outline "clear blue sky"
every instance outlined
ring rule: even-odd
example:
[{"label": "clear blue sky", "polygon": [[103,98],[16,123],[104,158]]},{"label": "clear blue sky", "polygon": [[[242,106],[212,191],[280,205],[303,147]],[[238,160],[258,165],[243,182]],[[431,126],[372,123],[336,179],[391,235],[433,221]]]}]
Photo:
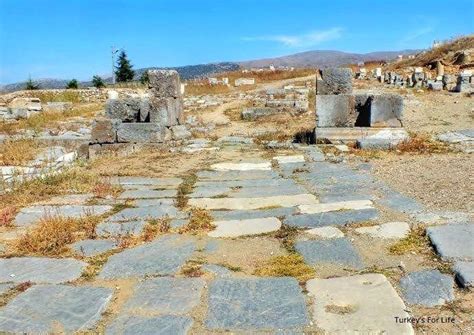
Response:
[{"label": "clear blue sky", "polygon": [[180,0],[0,0],[0,84],[23,81],[31,74],[32,78],[90,79],[93,74],[110,75],[110,45],[126,49],[135,68],[154,66],[174,66],[222,61],[235,61],[277,56],[315,49],[365,52],[429,47],[433,40],[445,39],[474,32],[474,0],[439,1],[397,0],[322,1],[308,0]]}]

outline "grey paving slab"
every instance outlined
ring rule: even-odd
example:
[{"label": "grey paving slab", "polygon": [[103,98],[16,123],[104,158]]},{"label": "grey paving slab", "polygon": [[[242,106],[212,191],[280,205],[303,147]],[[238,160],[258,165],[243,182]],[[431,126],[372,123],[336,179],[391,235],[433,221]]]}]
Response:
[{"label": "grey paving slab", "polygon": [[419,202],[400,193],[393,191],[388,191],[383,198],[376,201],[377,203],[394,210],[405,213],[414,213],[418,212],[423,211],[424,207]]},{"label": "grey paving slab", "polygon": [[178,187],[182,183],[182,179],[178,178],[161,178],[139,177],[116,177],[111,179],[113,183],[120,184],[124,186],[129,185],[147,185],[156,187],[173,186]]},{"label": "grey paving slab", "polygon": [[107,218],[107,221],[114,222],[122,221],[139,220],[144,220],[157,219],[162,218],[167,216],[173,218],[177,216],[178,212],[177,208],[171,205],[166,205],[164,204],[160,206],[150,206],[131,208],[127,208]]},{"label": "grey paving slab", "polygon": [[165,198],[158,198],[156,199],[134,199],[133,203],[135,207],[159,206],[174,206],[175,199]]},{"label": "grey paving slab", "polygon": [[1,295],[5,293],[11,289],[11,288],[15,287],[15,284],[11,283],[4,283],[0,284],[0,295]]},{"label": "grey paving slab", "polygon": [[133,220],[135,221],[119,222],[104,222],[97,225],[95,230],[98,237],[114,237],[119,236],[132,235],[137,236],[141,234],[143,230],[147,223],[147,221],[143,220]]},{"label": "grey paving slab", "polygon": [[448,224],[459,223],[474,223],[473,219],[474,215],[468,212],[444,211],[423,211],[425,212],[416,213],[411,216],[417,221],[427,224],[443,224],[450,223]]},{"label": "grey paving slab", "polygon": [[220,278],[229,277],[232,275],[232,271],[223,266],[218,265],[214,264],[205,264],[200,268],[205,271],[213,274],[217,277],[222,277]]},{"label": "grey paving slab", "polygon": [[299,186],[296,182],[290,179],[277,178],[271,179],[265,178],[267,179],[250,179],[234,180],[212,181],[197,181],[194,185],[196,189],[201,187],[206,188],[220,188],[253,187],[288,187]]},{"label": "grey paving slab", "polygon": [[46,215],[57,215],[67,217],[77,218],[89,215],[101,215],[111,210],[113,206],[105,205],[88,206],[80,205],[63,205],[61,206],[34,206],[23,208],[15,218],[14,224],[18,226],[25,227],[30,226]]},{"label": "grey paving slab", "polygon": [[297,241],[295,244],[295,248],[303,257],[306,263],[312,265],[332,264],[345,267],[350,267],[355,269],[359,269],[363,268],[363,263],[356,249],[355,249],[347,238],[333,238],[335,239]]},{"label": "grey paving slab", "polygon": [[193,322],[192,318],[185,316],[167,315],[152,317],[147,317],[132,315],[123,315],[114,320],[106,329],[105,334],[110,335],[170,335],[183,335],[188,334],[192,326]]},{"label": "grey paving slab", "polygon": [[175,229],[177,228],[180,228],[188,224],[189,223],[189,219],[173,219],[172,221],[171,219],[170,226]]},{"label": "grey paving slab", "polygon": [[162,190],[144,189],[140,189],[136,190],[126,190],[119,195],[118,199],[143,199],[164,198],[171,198],[177,196],[177,190],[173,189]]},{"label": "grey paving slab", "polygon": [[437,270],[422,270],[424,271],[413,272],[401,278],[400,283],[401,290],[407,303],[415,305],[420,305],[428,307],[432,307],[445,304],[447,302],[454,300],[454,279],[449,275],[443,274]]},{"label": "grey paving slab", "polygon": [[79,278],[87,263],[78,260],[67,258],[58,259],[41,257],[12,257],[14,258],[0,259],[0,282],[11,282],[20,283],[29,281],[35,283],[49,283],[54,284],[67,282]]},{"label": "grey paving slab", "polygon": [[212,216],[215,221],[228,220],[240,220],[261,218],[270,217],[277,217],[288,216],[297,213],[298,210],[297,207],[278,207],[276,208],[265,209],[259,210],[250,210],[214,211],[210,211]]},{"label": "grey paving slab", "polygon": [[124,308],[131,312],[135,312],[153,314],[186,314],[199,304],[203,288],[205,284],[204,280],[197,278],[179,278],[163,277],[161,278],[148,279],[140,283],[135,287],[133,295],[127,302]]},{"label": "grey paving slab", "polygon": [[456,279],[460,286],[465,288],[469,288],[474,286],[474,262],[472,261],[456,261],[453,269],[456,275]]},{"label": "grey paving slab", "polygon": [[273,171],[252,171],[201,171],[197,173],[198,180],[212,180],[216,181],[233,180],[243,180],[266,179],[279,178],[278,174]]},{"label": "grey paving slab", "polygon": [[474,260],[474,224],[448,224],[446,225],[427,227],[427,234],[438,254],[444,259]]},{"label": "grey paving slab", "polygon": [[205,326],[212,330],[241,330],[250,331],[265,330],[270,331],[299,328],[309,323],[305,300],[297,281],[293,278],[284,277],[282,278],[237,279],[215,279],[209,286],[209,307]]},{"label": "grey paving slab", "polygon": [[111,240],[99,240],[87,239],[89,240],[84,240],[76,242],[70,246],[77,254],[82,256],[89,257],[97,255],[113,249],[116,247],[116,243]]},{"label": "grey paving slab", "polygon": [[110,257],[98,276],[103,279],[127,278],[132,277],[142,277],[148,275],[172,275],[176,274],[184,263],[189,259],[196,248],[195,240],[187,236],[176,235],[165,235],[151,242],[121,252]]},{"label": "grey paving slab", "polygon": [[378,209],[373,209],[351,210],[337,211],[313,214],[308,214],[292,215],[285,218],[284,223],[288,225],[303,228],[312,228],[335,225],[341,226],[364,221],[375,220],[379,217]]},{"label": "grey paving slab", "polygon": [[73,333],[79,331],[86,331],[94,327],[100,319],[101,313],[105,311],[107,305],[111,299],[113,291],[111,289],[98,287],[77,287],[62,285],[38,285],[30,288],[16,297],[0,310],[0,332],[39,334],[53,333],[58,329],[62,329],[67,333]]}]

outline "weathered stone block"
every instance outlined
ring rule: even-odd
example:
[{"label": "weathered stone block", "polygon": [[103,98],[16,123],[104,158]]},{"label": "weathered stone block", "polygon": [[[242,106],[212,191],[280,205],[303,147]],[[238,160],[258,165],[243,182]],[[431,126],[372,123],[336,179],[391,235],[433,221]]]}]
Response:
[{"label": "weathered stone block", "polygon": [[428,84],[428,89],[431,90],[435,91],[439,91],[443,90],[443,83],[440,81],[435,81],[437,82],[432,82]]},{"label": "weathered stone block", "polygon": [[99,120],[95,120],[92,126],[91,133],[91,143],[112,143],[116,142],[117,138],[117,128],[120,123],[120,119],[101,119]]},{"label": "weathered stone block", "polygon": [[192,137],[192,135],[190,131],[183,125],[178,125],[171,127],[172,137],[175,140],[179,140],[186,139]]},{"label": "weathered stone block", "polygon": [[374,95],[371,102],[370,113],[370,127],[402,127],[403,103],[403,99],[400,95],[394,94],[382,94],[380,95]]},{"label": "weathered stone block", "polygon": [[40,99],[36,98],[24,98],[18,97],[16,98],[15,98],[10,102],[8,106],[12,109],[26,109],[32,111],[41,111],[42,109],[41,103]]},{"label": "weathered stone block", "polygon": [[148,72],[149,82],[148,86],[152,93],[154,95],[158,97],[172,97],[176,98],[181,97],[181,88],[179,75],[177,71],[173,70],[150,70]]},{"label": "weathered stone block", "polygon": [[117,99],[107,100],[105,109],[107,117],[113,119],[119,119],[124,122],[139,122],[140,104],[141,98],[128,98],[126,99]]},{"label": "weathered stone block", "polygon": [[320,73],[322,80],[317,82],[317,94],[352,94],[352,72],[350,68],[328,68],[320,70]]},{"label": "weathered stone block", "polygon": [[156,123],[120,123],[117,128],[117,142],[127,142],[138,143],[142,142],[155,143],[159,143],[164,142],[165,131],[165,127],[160,124]]},{"label": "weathered stone block", "polygon": [[150,122],[154,123],[158,123],[167,126],[173,126],[179,124],[182,120],[183,103],[181,98],[176,98],[170,97],[164,98],[154,97],[150,97]]},{"label": "weathered stone block", "polygon": [[[354,115],[354,98],[348,95],[316,95],[316,101],[317,127],[349,127],[354,125],[355,121],[351,121],[351,114]],[[354,119],[353,115],[352,119]]]}]

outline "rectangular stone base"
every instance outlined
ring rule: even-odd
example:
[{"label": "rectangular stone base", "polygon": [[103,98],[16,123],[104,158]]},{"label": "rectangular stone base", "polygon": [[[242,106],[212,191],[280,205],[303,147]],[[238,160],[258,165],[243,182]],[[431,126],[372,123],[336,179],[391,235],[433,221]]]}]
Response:
[{"label": "rectangular stone base", "polygon": [[407,131],[403,128],[382,128],[360,127],[345,128],[331,127],[326,128],[316,128],[315,131],[316,142],[323,141],[323,142],[327,141],[331,142],[336,141],[351,142],[355,141],[369,137],[375,136],[379,134],[389,133],[395,137],[402,137],[407,136]]}]

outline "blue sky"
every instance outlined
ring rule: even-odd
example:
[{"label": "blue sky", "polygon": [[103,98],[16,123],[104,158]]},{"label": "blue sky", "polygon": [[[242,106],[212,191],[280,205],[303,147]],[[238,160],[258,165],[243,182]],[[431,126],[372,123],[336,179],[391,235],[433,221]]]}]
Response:
[{"label": "blue sky", "polygon": [[337,50],[362,53],[374,51],[429,47],[434,39],[441,40],[474,32],[474,0],[441,1],[375,0],[346,1],[284,0],[184,0],[178,1],[151,0],[0,0],[0,84],[26,80],[30,74],[34,78],[90,79],[94,74],[107,75],[111,73],[110,46],[125,48],[135,68],[154,66],[174,66],[222,61],[237,61],[285,55],[308,50]]}]

